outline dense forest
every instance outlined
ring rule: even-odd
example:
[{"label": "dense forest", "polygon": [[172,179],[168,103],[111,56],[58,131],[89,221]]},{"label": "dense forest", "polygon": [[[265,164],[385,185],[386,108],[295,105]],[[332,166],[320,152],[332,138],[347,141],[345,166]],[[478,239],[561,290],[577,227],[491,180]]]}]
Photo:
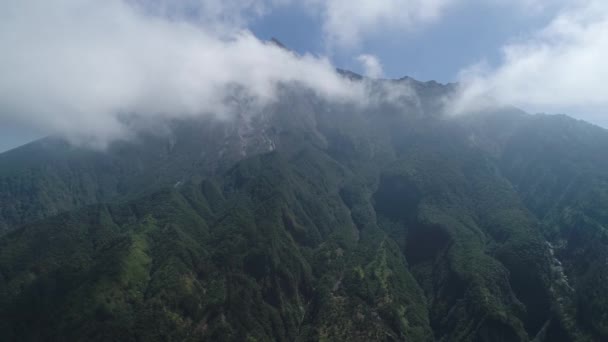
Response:
[{"label": "dense forest", "polygon": [[[255,113],[242,113],[233,120],[194,119],[168,122],[169,134],[142,134],[134,140],[113,143],[105,152],[71,145],[58,137],[48,137],[0,155],[0,339],[8,341],[523,341],[608,341],[608,158],[608,130],[561,115],[532,115],[510,107],[454,117],[441,114],[441,99],[451,94],[455,86],[409,79],[372,81],[378,99],[365,107],[329,102],[299,87],[284,87],[279,101]],[[413,91],[387,101],[387,87],[406,87]]]}]

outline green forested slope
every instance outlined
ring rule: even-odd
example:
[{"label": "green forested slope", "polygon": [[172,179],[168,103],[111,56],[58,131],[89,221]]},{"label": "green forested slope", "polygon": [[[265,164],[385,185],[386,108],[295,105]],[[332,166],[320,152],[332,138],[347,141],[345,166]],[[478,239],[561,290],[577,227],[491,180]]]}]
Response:
[{"label": "green forested slope", "polygon": [[[325,103],[308,93],[288,92],[285,99],[264,114],[219,131],[190,124],[177,128],[179,139],[151,138],[148,144],[123,143],[104,153],[57,146],[57,155],[16,150],[0,156],[2,188],[2,219],[8,231],[0,240],[0,337],[17,341],[385,341],[600,341],[608,338],[608,302],[605,295],[608,257],[606,160],[601,153],[608,144],[607,131],[560,116],[533,116],[511,109],[489,115],[446,119],[433,114],[440,84],[418,84],[419,99],[377,104],[365,110],[350,106]],[[26,148],[41,150],[41,143]]]}]

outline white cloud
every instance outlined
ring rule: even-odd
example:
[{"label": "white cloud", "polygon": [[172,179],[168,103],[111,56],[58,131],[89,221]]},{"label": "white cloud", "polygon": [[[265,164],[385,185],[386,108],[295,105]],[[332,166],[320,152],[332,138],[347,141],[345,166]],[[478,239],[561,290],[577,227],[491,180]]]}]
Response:
[{"label": "white cloud", "polygon": [[312,89],[321,95],[341,99],[349,99],[353,94],[353,85],[337,75],[329,60],[308,55],[299,56],[270,44],[261,42],[246,31],[237,32],[218,30],[221,26],[215,25],[211,28],[192,24],[177,17],[171,19],[150,14],[150,8],[142,8],[121,0],[26,0],[4,3],[0,16],[0,124],[15,123],[54,133],[68,134],[72,139],[83,139],[102,145],[113,139],[125,137],[131,133],[120,117],[135,113],[146,117],[163,118],[202,115],[227,115],[230,109],[225,100],[233,89],[244,91],[254,102],[262,105],[275,99],[277,85],[284,83],[296,82]]},{"label": "white cloud", "polygon": [[473,66],[462,72],[463,91],[462,95],[455,104],[454,110],[462,112],[472,110],[489,99],[500,104],[513,104],[530,110],[553,111],[567,108],[584,111],[593,108],[608,108],[608,96],[606,96],[606,82],[608,78],[608,13],[608,2],[601,0],[580,1],[564,8],[548,26],[521,41],[503,46],[503,60],[496,68],[483,63]]},{"label": "white cloud", "polygon": [[345,49],[354,47],[367,38],[389,31],[393,34],[406,32],[419,29],[438,20],[452,8],[469,3],[494,6],[513,7],[520,8],[522,12],[539,14],[541,11],[557,7],[575,0],[179,0],[126,0],[138,4],[152,12],[166,17],[195,19],[208,26],[218,25],[224,30],[246,27],[251,20],[262,17],[278,8],[289,5],[300,5],[306,7],[314,16],[319,18],[324,31],[326,43],[336,48]]},{"label": "white cloud", "polygon": [[[170,118],[201,115],[230,115],[231,108],[225,101],[233,89],[244,90],[254,103],[262,105],[276,100],[276,88],[280,83],[298,82],[322,95],[336,99],[363,98],[354,85],[337,76],[329,60],[309,55],[300,56],[259,41],[245,29],[250,21],[296,0],[185,0],[177,2],[168,0],[24,0],[4,2],[0,14],[0,125],[24,125],[35,131],[69,134],[73,139],[89,139],[98,144],[130,135],[131,131],[121,120],[121,116],[137,113],[149,118]],[[505,46],[505,57],[502,64],[495,67],[478,64],[462,74],[467,86],[455,109],[467,110],[480,103],[479,98],[493,97],[502,103],[512,103],[527,108],[566,108],[580,106],[607,108],[608,100],[603,91],[608,74],[608,2],[587,0],[565,8],[549,26],[525,40]],[[449,6],[467,0],[304,0],[305,4],[320,16],[328,40],[346,49],[374,35],[387,30],[410,30],[438,19]],[[370,77],[382,77],[382,64],[372,55],[361,55],[358,59]],[[550,4],[542,0],[517,0],[520,8],[542,8]],[[491,0],[503,6],[505,0]]]},{"label": "white cloud", "polygon": [[186,20],[192,22],[197,22],[198,25],[203,25],[208,29],[215,29],[220,32],[228,32],[246,28],[250,21],[266,15],[271,11],[281,6],[289,4],[293,0],[177,0],[125,0],[132,4],[136,5],[147,13],[174,20]]},{"label": "white cloud", "polygon": [[380,78],[384,76],[383,68],[380,62],[376,56],[367,54],[363,54],[357,57],[357,61],[362,65],[364,72],[365,76],[372,78]]},{"label": "white cloud", "polygon": [[321,14],[326,41],[329,45],[341,48],[350,48],[360,43],[363,39],[386,30],[411,30],[438,19],[444,10],[451,4],[460,0],[333,0],[306,0],[308,4]]},{"label": "white cloud", "polygon": [[319,14],[322,22],[326,42],[331,48],[344,49],[354,48],[366,39],[386,33],[393,34],[405,33],[418,30],[436,22],[452,8],[469,3],[482,5],[515,7],[522,10],[522,13],[537,14],[570,0],[303,0],[315,13]]}]

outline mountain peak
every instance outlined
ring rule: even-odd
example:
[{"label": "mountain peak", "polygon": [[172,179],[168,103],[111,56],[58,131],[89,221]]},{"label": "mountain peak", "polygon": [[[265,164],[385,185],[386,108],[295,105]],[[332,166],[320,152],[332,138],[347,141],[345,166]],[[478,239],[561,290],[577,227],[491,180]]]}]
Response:
[{"label": "mountain peak", "polygon": [[337,68],[336,70],[340,75],[349,79],[358,81],[363,79],[364,77],[361,75],[346,69]]},{"label": "mountain peak", "polygon": [[272,37],[268,42],[271,44],[288,51],[292,51],[284,45],[281,41],[274,37]]}]

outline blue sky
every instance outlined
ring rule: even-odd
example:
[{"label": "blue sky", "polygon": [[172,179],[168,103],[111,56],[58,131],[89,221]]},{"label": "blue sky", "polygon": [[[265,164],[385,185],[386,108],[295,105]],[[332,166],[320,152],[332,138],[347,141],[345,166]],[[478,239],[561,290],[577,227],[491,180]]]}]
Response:
[{"label": "blue sky", "polygon": [[[339,67],[376,77],[397,78],[408,76],[424,81],[455,82],[462,84],[462,94],[449,108],[455,114],[482,109],[483,99],[492,98],[498,103],[516,105],[530,112],[565,113],[607,127],[608,98],[605,94],[605,81],[608,76],[608,1],[602,0],[183,0],[179,1],[159,0],[30,0],[4,3],[0,15],[0,86],[0,152],[48,134],[62,134],[77,142],[84,141],[101,147],[112,140],[128,138],[131,133],[121,122],[120,114],[137,113],[153,119],[201,115],[214,111],[225,116],[227,110],[217,99],[222,97],[221,89],[236,83],[250,90],[261,103],[273,100],[276,82],[297,80],[328,97],[349,97],[349,87],[336,78],[332,68]],[[275,49],[262,42],[274,36],[300,55],[295,56]]]},{"label": "blue sky", "polygon": [[329,49],[325,46],[320,18],[295,5],[281,7],[254,21],[249,28],[261,39],[277,38],[290,48],[300,53],[312,53],[330,56],[336,66],[359,72],[364,72],[355,58],[361,53],[374,54],[382,63],[387,78],[399,78],[407,75],[420,80],[434,80],[445,83],[457,81],[459,71],[463,68],[483,60],[493,64],[498,63],[501,57],[501,47],[508,42],[545,26],[550,19],[552,11],[535,15],[526,15],[520,7],[498,6],[470,2],[454,9],[431,25],[422,25],[418,29],[404,31],[390,30],[373,34],[362,41],[359,46],[342,50],[338,49]]}]

